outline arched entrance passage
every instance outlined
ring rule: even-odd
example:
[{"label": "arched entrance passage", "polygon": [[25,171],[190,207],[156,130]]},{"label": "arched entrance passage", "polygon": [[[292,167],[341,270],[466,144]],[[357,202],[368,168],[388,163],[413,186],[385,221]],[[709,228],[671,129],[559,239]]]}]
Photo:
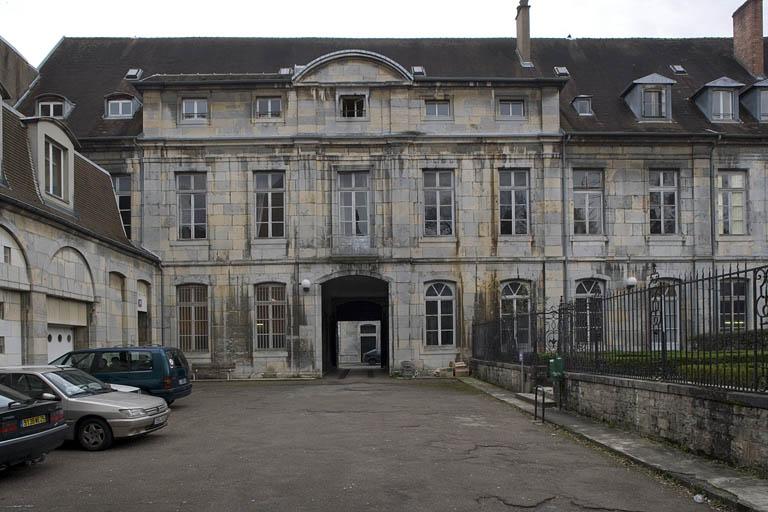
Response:
[{"label": "arched entrance passage", "polygon": [[387,282],[373,277],[354,275],[335,278],[322,283],[323,369],[324,373],[337,368],[376,367],[387,368],[389,359],[389,287]]}]

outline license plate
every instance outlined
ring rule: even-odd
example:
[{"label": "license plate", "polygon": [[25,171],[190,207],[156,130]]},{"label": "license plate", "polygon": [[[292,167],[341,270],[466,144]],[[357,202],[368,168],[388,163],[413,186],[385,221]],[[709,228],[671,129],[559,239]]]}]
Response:
[{"label": "license plate", "polygon": [[187,383],[187,379],[185,378],[180,378],[179,381],[178,381],[180,385],[183,385]]},{"label": "license plate", "polygon": [[25,428],[33,426],[47,423],[47,419],[45,415],[33,416],[35,417],[24,418],[21,423],[23,428]]},{"label": "license plate", "polygon": [[162,416],[154,419],[154,426],[160,425],[164,423],[166,423],[165,422],[167,418],[166,416]]}]

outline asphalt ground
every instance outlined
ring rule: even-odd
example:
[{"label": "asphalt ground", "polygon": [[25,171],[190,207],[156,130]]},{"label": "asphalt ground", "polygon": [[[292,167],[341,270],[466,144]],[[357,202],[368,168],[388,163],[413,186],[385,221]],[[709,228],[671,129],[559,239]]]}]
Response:
[{"label": "asphalt ground", "polygon": [[455,380],[396,380],[377,373],[362,371],[316,381],[288,382],[196,382],[192,395],[173,404],[169,426],[143,438],[120,442],[106,452],[89,453],[69,444],[50,454],[46,463],[0,472],[0,510],[87,511],[402,511],[601,511],[642,512],[710,510],[708,504],[696,504],[689,493],[634,466],[584,444],[550,426],[533,423],[530,417]]}]

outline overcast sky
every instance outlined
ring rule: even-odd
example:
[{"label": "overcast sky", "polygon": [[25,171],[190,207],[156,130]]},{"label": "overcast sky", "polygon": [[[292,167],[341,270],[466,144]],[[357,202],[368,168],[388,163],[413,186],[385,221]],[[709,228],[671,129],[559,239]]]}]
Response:
[{"label": "overcast sky", "polygon": [[[12,44],[34,65],[38,65],[62,36],[107,36],[150,37],[173,36],[242,36],[285,37],[308,36],[343,37],[514,37],[517,0],[428,1],[424,0],[382,0],[363,2],[356,0],[249,0],[220,0],[201,2],[190,0],[133,0],[126,2],[95,0],[0,0],[0,35]],[[530,0],[533,37],[655,37],[732,36],[732,13],[744,0]]]}]

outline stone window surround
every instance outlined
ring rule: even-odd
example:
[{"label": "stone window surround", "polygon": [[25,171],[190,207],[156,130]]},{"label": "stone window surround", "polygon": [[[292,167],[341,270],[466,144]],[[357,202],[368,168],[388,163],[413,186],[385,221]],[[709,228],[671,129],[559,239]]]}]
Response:
[{"label": "stone window surround", "polygon": [[213,297],[212,291],[214,287],[207,276],[196,279],[193,277],[189,277],[174,283],[174,288],[176,292],[173,296],[174,298],[174,311],[176,316],[175,320],[172,324],[175,332],[173,333],[177,348],[181,348],[179,323],[180,321],[178,291],[180,287],[193,285],[200,286],[204,286],[207,290],[207,325],[208,347],[208,351],[193,351],[185,352],[186,357],[194,362],[206,362],[210,361],[212,348],[213,346],[211,333],[212,329],[212,311]]},{"label": "stone window surround", "polygon": [[[680,204],[680,170],[675,168],[668,168],[654,167],[648,169],[648,204],[649,236],[656,237],[679,236],[681,232],[680,217],[681,219]],[[663,213],[665,207],[663,196],[665,192],[671,192],[672,190],[675,195],[675,202],[674,206],[675,212],[675,230],[669,234],[665,232]],[[662,213],[661,225],[662,233],[651,233],[650,226],[651,221],[650,214],[652,206],[650,198],[650,194],[655,192],[661,194],[661,199],[662,203],[660,206]],[[674,175],[674,186],[663,185],[663,180],[659,186],[655,186],[650,183],[650,175],[655,172],[662,173],[662,181],[664,172],[672,172]]]},{"label": "stone window surround", "polygon": [[[171,233],[169,237],[169,242],[171,246],[206,245],[210,243],[208,216],[209,205],[207,196],[208,190],[207,182],[208,170],[192,169],[185,170],[180,169],[173,171],[171,184],[173,192],[172,196],[175,200],[175,205],[168,205],[173,207],[176,214],[176,226],[171,228]],[[178,180],[178,176],[188,174],[197,175],[202,174],[206,176],[206,238],[197,238],[183,239],[179,236],[181,219],[179,210],[180,204],[179,199]]]},{"label": "stone window surround", "polygon": [[[290,296],[288,283],[278,280],[266,280],[253,283],[249,286],[253,294],[252,321],[252,341],[252,352],[259,354],[259,356],[275,354],[285,356],[288,350],[288,341],[290,326]],[[261,286],[280,286],[283,288],[284,296],[282,303],[284,310],[284,348],[273,348],[273,339],[274,333],[271,332],[271,327],[268,332],[270,343],[270,347],[258,348],[258,337],[257,328],[258,316],[257,305],[267,305],[258,301],[257,290]],[[269,303],[271,319],[271,308],[273,304]]]},{"label": "stone window surround", "polygon": [[[341,122],[368,122],[370,119],[370,88],[355,88],[339,87],[336,89],[334,109],[335,108],[336,121]],[[362,96],[364,99],[364,116],[360,117],[344,117],[342,114],[342,98],[351,96]]]},{"label": "stone window surround", "polygon": [[[253,124],[270,123],[280,123],[284,124],[286,121],[287,96],[285,92],[280,90],[276,90],[274,91],[259,91],[252,93],[251,102],[251,119]],[[281,111],[280,116],[274,117],[259,117],[257,114],[258,99],[267,99],[269,98],[279,98],[281,102]]]},{"label": "stone window surround", "polygon": [[[458,224],[457,213],[456,196],[457,174],[459,174],[454,167],[443,168],[439,167],[426,167],[421,169],[420,178],[421,192],[420,197],[422,204],[420,209],[421,217],[421,235],[422,241],[429,240],[444,241],[455,240],[457,236],[457,228]],[[439,210],[440,206],[439,196],[439,192],[446,188],[439,185],[439,181],[436,181],[435,187],[429,187],[438,193],[436,206],[437,210],[436,224],[437,232],[433,235],[426,234],[426,195],[427,189],[424,175],[428,172],[432,172],[436,173],[445,172],[449,172],[451,177],[451,183],[450,187],[451,195],[451,234],[447,235],[440,234],[440,225],[441,219]]]},{"label": "stone window surround", "polygon": [[[177,91],[177,113],[176,117],[177,121],[177,125],[209,125],[213,116],[213,111],[210,92],[204,91]],[[184,119],[183,114],[183,104],[184,100],[190,100],[195,99],[206,100],[207,104],[207,115],[205,119]]]},{"label": "stone window surround", "polygon": [[[418,94],[420,116],[421,122],[450,122],[455,120],[455,103],[453,94],[439,92],[431,94],[427,93]],[[449,105],[449,116],[428,116],[426,106],[428,101],[448,101]]]},{"label": "stone window surround", "polygon": [[[495,199],[498,203],[495,207],[498,211],[498,231],[500,239],[520,239],[525,238],[532,239],[532,227],[531,216],[532,210],[531,206],[532,202],[532,192],[531,181],[532,169],[529,167],[499,167],[497,171],[499,180],[498,193]],[[522,234],[513,233],[505,234],[501,234],[501,214],[500,210],[501,206],[500,195],[503,190],[507,190],[512,191],[513,195],[513,218],[512,216],[513,231],[516,231],[515,226],[514,206],[517,204],[514,200],[514,191],[522,188],[514,185],[514,174],[517,172],[526,172],[526,184],[525,188],[526,196],[526,233]],[[512,172],[512,185],[502,188],[500,177],[501,172]]]},{"label": "stone window surround", "polygon": [[[423,283],[421,295],[424,309],[422,317],[423,319],[423,327],[422,350],[425,352],[454,352],[458,351],[459,343],[459,325],[457,312],[458,310],[458,303],[459,291],[457,283],[450,279],[432,279]],[[431,286],[440,283],[445,284],[450,290],[452,294],[451,298],[452,302],[452,314],[453,340],[452,344],[442,344],[439,338],[437,345],[428,345],[426,337],[427,329],[427,313],[426,309],[427,297],[427,292]],[[438,309],[438,320],[439,322],[440,309]]]},{"label": "stone window surround", "polygon": [[[606,170],[604,166],[585,166],[579,165],[571,168],[570,183],[571,202],[572,206],[570,209],[571,234],[572,240],[588,241],[593,239],[607,242],[606,228],[605,221],[606,216],[605,207],[605,200]],[[575,196],[578,189],[575,185],[573,177],[574,173],[580,171],[596,171],[601,173],[601,186],[599,190],[600,196],[600,233],[576,233],[575,228],[575,215],[576,201]],[[596,192],[599,189],[591,189]],[[590,189],[584,189],[586,192]]]},{"label": "stone window surround", "polygon": [[[716,172],[716,205],[717,209],[715,222],[717,223],[716,236],[716,240],[723,239],[729,240],[736,239],[751,239],[750,225],[749,192],[750,173],[748,169],[740,168],[718,168]],[[734,174],[741,173],[744,177],[744,187],[741,189],[736,189],[730,188],[725,190],[734,191],[743,190],[743,206],[744,212],[743,217],[744,229],[743,233],[722,233],[720,205],[720,194],[723,189],[720,187],[719,178],[723,173],[728,174]]]},{"label": "stone window surround", "polygon": [[[516,95],[509,95],[505,94],[505,95],[496,96],[494,108],[497,121],[510,121],[523,122],[528,120],[530,116],[529,100],[526,96]],[[523,116],[503,115],[501,112],[501,103],[505,101],[518,101],[522,102],[523,108]]]}]

